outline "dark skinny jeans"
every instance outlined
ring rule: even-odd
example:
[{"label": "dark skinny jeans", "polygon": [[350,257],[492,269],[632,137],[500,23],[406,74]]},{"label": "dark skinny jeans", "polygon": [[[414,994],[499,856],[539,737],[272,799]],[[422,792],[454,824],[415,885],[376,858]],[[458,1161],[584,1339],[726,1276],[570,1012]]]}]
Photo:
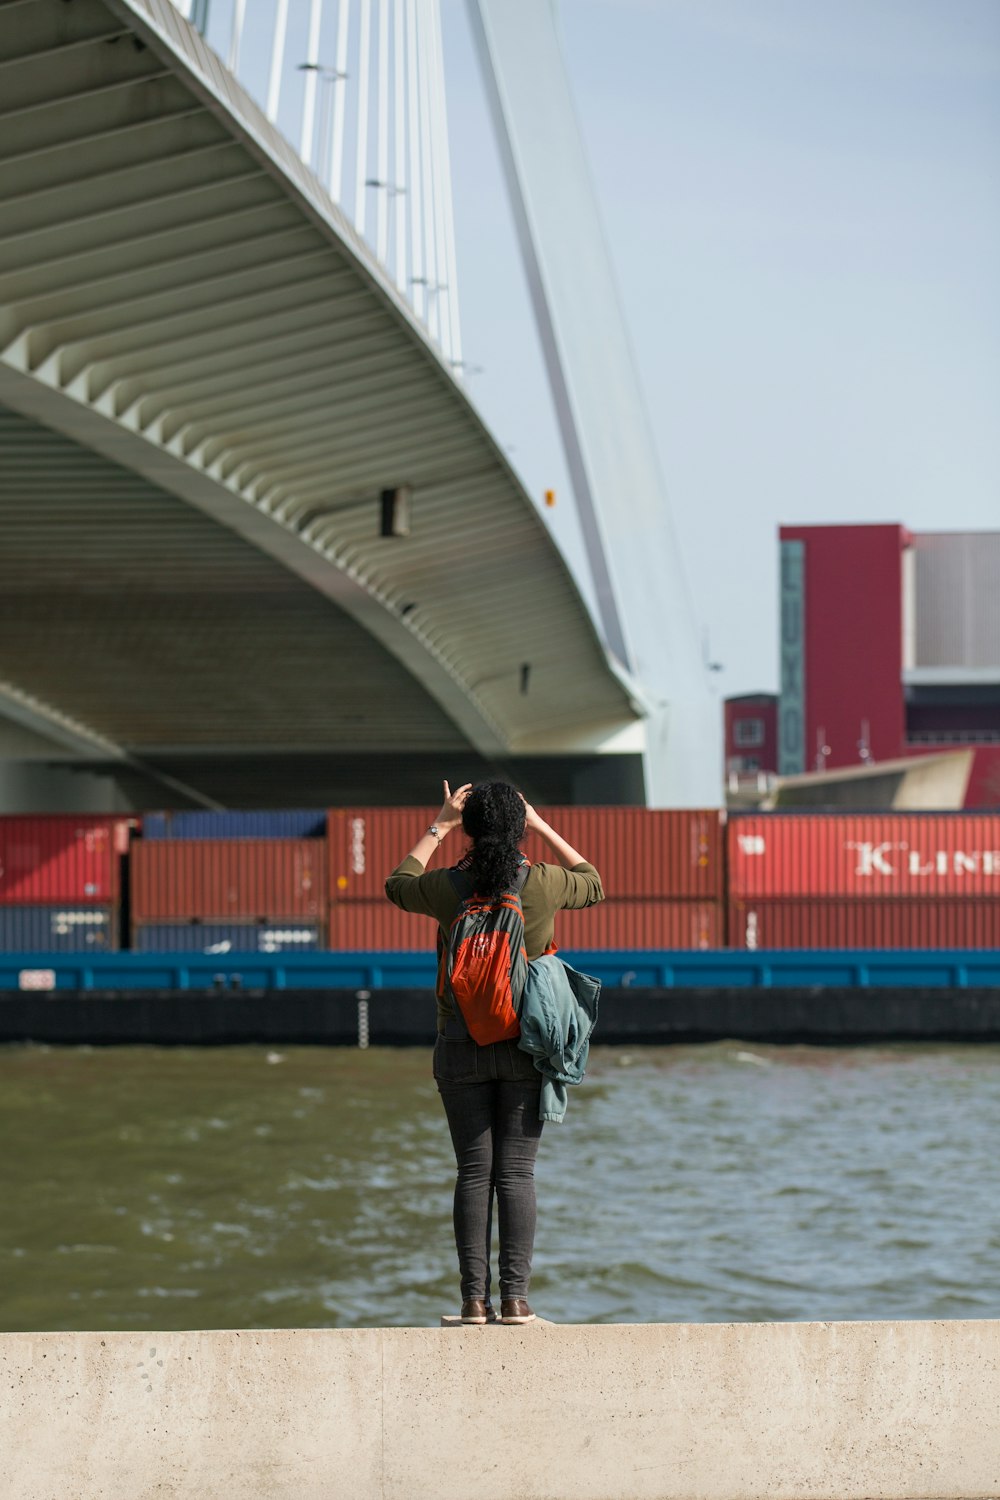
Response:
[{"label": "dark skinny jeans", "polygon": [[499,1279],[502,1298],[526,1298],[529,1286],[536,1219],[534,1168],[542,1126],[538,1113],[541,1078],[530,1057],[513,1040],[480,1047],[466,1035],[457,1035],[458,1023],[449,1022],[447,1035],[439,1035],[434,1050],[434,1076],[445,1108],[456,1157],[458,1172],[454,1200],[454,1225],[463,1299],[489,1297],[493,1194],[496,1190],[499,1227]]}]

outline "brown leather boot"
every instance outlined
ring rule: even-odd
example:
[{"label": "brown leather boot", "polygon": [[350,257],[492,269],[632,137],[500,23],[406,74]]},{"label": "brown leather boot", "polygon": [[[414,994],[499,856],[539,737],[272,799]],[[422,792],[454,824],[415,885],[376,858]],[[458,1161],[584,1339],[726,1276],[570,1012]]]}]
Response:
[{"label": "brown leather boot", "polygon": [[487,1321],[487,1306],[482,1298],[472,1298],[463,1301],[461,1311],[461,1324],[476,1325],[484,1325]]},{"label": "brown leather boot", "polygon": [[534,1320],[536,1316],[530,1307],[526,1299],[516,1298],[502,1298],[501,1303],[501,1316],[500,1320],[502,1324],[525,1324]]}]

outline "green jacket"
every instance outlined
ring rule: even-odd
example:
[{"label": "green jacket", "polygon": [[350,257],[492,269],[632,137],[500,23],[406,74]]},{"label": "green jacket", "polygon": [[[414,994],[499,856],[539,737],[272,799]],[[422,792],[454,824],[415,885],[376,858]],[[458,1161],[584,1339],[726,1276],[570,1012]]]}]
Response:
[{"label": "green jacket", "polygon": [[562,1122],[567,1105],[566,1085],[580,1084],[585,1074],[591,1036],[596,1023],[601,982],[572,968],[555,955],[544,955],[529,964],[519,1015],[521,1030],[518,1047],[530,1055],[543,1078],[538,1113],[539,1120]]},{"label": "green jacket", "polygon": [[[554,919],[556,911],[584,909],[605,899],[601,878],[594,865],[584,862],[568,870],[559,866],[540,863],[532,865],[521,894],[525,923],[525,944],[529,962],[554,947]],[[446,939],[459,903],[459,897],[445,867],[428,871],[415,857],[407,856],[387,878],[385,888],[387,898],[402,910],[436,919]],[[439,1032],[455,1013],[450,1001],[439,995],[437,1021]]]}]

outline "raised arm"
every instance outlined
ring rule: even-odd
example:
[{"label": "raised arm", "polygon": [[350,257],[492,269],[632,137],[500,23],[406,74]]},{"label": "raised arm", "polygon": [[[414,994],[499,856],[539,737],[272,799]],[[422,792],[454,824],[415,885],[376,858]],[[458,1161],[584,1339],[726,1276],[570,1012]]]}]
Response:
[{"label": "raised arm", "polygon": [[555,831],[525,799],[526,829],[539,835],[552,851],[563,868],[572,869],[577,865],[589,863],[583,854],[572,846]]},{"label": "raised arm", "polygon": [[385,892],[389,900],[404,910],[427,915],[436,915],[430,891],[421,887],[432,882],[435,872],[424,879],[424,871],[434,852],[452,830],[461,824],[462,810],[472,785],[467,783],[452,793],[448,783],[444,781],[444,802],[433,823],[421,835],[408,853],[386,879]]},{"label": "raised arm", "polygon": [[535,832],[549,846],[562,868],[560,873],[552,866],[543,865],[539,867],[553,910],[566,909],[582,909],[604,900],[604,890],[600,874],[581,852],[572,846],[543,819],[526,801],[526,829]]},{"label": "raised arm", "polygon": [[472,783],[465,784],[452,793],[448,781],[443,780],[444,801],[440,811],[428,829],[423,833],[409,852],[407,857],[416,859],[425,867],[435,851],[453,829],[461,825],[463,808],[472,788]]}]

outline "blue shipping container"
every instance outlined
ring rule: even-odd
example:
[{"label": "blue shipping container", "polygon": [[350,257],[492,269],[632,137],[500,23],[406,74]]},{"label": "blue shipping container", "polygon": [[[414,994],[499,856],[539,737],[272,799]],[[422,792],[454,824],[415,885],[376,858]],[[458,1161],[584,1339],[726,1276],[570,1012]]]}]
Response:
[{"label": "blue shipping container", "polygon": [[230,953],[280,953],[317,950],[324,946],[322,929],[318,924],[274,923],[229,924],[225,923],[180,923],[165,922],[135,924],[132,929],[131,950],[139,952],[184,952],[223,956]]},{"label": "blue shipping container", "polygon": [[0,951],[10,953],[43,951],[58,952],[107,952],[118,948],[118,909],[111,906],[68,907],[64,905],[52,906],[0,906]]},{"label": "blue shipping container", "polygon": [[142,818],[142,835],[149,839],[259,839],[263,838],[286,839],[321,838],[326,836],[326,811],[313,809],[266,811],[211,811],[207,810],[171,811],[144,814]]}]

